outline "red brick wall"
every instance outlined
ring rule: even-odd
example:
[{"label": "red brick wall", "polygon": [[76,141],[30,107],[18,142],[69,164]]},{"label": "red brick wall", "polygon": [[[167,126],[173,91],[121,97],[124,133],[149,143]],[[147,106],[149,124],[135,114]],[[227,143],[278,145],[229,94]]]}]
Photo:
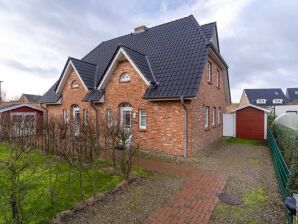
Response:
[{"label": "red brick wall", "polygon": [[[134,141],[140,143],[141,148],[146,150],[157,151],[177,155],[183,155],[183,109],[179,101],[150,102],[146,100],[142,99],[148,87],[128,61],[122,62],[118,65],[105,89],[105,101],[103,105],[99,106],[99,110],[102,118],[106,116],[106,109],[112,109],[114,117],[119,117],[120,107],[121,104],[126,102],[132,105],[132,113],[136,113],[136,118],[132,119],[132,129]],[[144,131],[139,129],[139,110],[141,109],[146,110],[147,116],[147,129]],[[120,77],[125,71],[131,75],[131,81],[127,83],[119,83]]]},{"label": "red brick wall", "polygon": [[[184,110],[179,100],[169,101],[152,102],[142,99],[148,87],[127,60],[119,63],[111,77],[105,89],[104,103],[97,105],[100,119],[106,119],[106,110],[110,108],[113,112],[113,117],[119,119],[120,105],[123,103],[128,103],[132,105],[132,113],[136,115],[132,120],[132,128],[134,141],[140,144],[140,147],[145,150],[161,152],[176,155],[183,156],[184,150]],[[189,154],[193,154],[218,138],[222,136],[222,125],[218,125],[205,131],[204,124],[204,114],[203,105],[222,107],[222,112],[225,105],[225,101],[222,77],[220,80],[220,88],[217,88],[215,82],[215,72],[213,72],[213,85],[207,83],[207,64],[200,85],[199,93],[196,100],[186,102],[189,112],[189,121],[188,146]],[[62,94],[62,105],[47,105],[49,116],[60,116],[61,119],[63,109],[70,111],[73,104],[79,104],[82,113],[83,109],[88,109],[90,115],[95,117],[95,113],[88,103],[81,101],[87,93],[74,71],[72,72],[67,81]],[[147,116],[147,130],[139,130],[139,109],[146,110]],[[119,83],[120,77],[125,71],[131,75],[131,81],[126,83]],[[71,89],[71,83],[75,80],[79,82],[79,89]],[[212,66],[216,69],[216,65],[213,61]]]},{"label": "red brick wall", "polygon": [[[95,113],[93,108],[91,107],[89,103],[85,102],[82,102],[83,99],[87,92],[82,83],[77,75],[73,69],[67,80],[63,90],[62,93],[62,104],[60,105],[47,105],[49,119],[54,118],[58,119],[62,119],[63,117],[63,109],[67,110],[69,118],[71,115],[72,117],[72,106],[76,104],[80,107],[80,112],[81,120],[83,117],[83,109],[87,109],[89,113],[89,116],[94,116],[95,118]],[[72,88],[71,85],[73,81],[77,81],[80,87],[76,88]]]},{"label": "red brick wall", "polygon": [[[208,61],[211,62],[212,70],[212,81],[213,82],[209,83],[207,77],[208,73],[207,62],[202,76],[198,94],[196,99],[191,101],[190,114],[189,125],[190,129],[189,144],[189,154],[195,154],[201,150],[209,144],[219,139],[222,135],[222,114],[227,103],[225,101],[225,94],[223,82],[223,72],[214,60],[213,61],[209,56]],[[205,128],[205,110],[204,106],[209,106],[209,128]],[[212,126],[212,108],[216,106],[215,126]],[[217,87],[216,82],[216,70],[220,69],[219,88]],[[221,112],[220,125],[218,122],[217,109],[221,106]]]}]

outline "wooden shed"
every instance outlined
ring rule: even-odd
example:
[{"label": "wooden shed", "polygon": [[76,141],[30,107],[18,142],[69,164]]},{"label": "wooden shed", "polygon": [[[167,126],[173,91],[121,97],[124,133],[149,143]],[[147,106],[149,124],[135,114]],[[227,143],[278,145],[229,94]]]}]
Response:
[{"label": "wooden shed", "polygon": [[252,139],[256,139],[263,140],[267,138],[267,114],[269,111],[263,108],[253,105],[250,104],[243,107],[236,109],[234,113],[235,113],[235,120],[236,137],[241,138]]}]

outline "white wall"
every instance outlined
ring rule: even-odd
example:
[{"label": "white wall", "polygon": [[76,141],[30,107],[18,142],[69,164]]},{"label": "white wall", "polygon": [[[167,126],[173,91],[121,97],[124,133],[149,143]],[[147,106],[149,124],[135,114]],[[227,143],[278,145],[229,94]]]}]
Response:
[{"label": "white wall", "polygon": [[294,114],[298,114],[298,105],[278,105],[280,106],[275,106],[275,115],[278,116],[279,116],[285,113],[289,113],[293,114],[293,113],[290,112],[297,112],[295,113]]}]

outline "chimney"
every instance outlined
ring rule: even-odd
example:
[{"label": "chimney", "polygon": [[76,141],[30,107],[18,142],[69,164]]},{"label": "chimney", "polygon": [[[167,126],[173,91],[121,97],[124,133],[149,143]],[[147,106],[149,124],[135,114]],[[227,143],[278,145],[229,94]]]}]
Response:
[{"label": "chimney", "polygon": [[144,25],[134,28],[134,33],[140,33],[145,32],[148,28]]}]

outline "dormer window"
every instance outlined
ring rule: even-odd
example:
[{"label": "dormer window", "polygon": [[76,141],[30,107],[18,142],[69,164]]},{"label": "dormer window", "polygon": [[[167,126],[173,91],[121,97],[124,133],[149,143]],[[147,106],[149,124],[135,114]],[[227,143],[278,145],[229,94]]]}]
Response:
[{"label": "dormer window", "polygon": [[295,94],[296,95],[298,95],[298,91],[296,89]]},{"label": "dormer window", "polygon": [[130,75],[127,73],[123,73],[120,78],[120,82],[129,82],[130,80]]},{"label": "dormer window", "polygon": [[72,82],[71,87],[72,88],[78,88],[79,86],[78,82],[76,80]]},{"label": "dormer window", "polygon": [[276,90],[274,93],[277,97],[279,94]]},{"label": "dormer window", "polygon": [[273,104],[282,104],[283,100],[284,99],[273,99]]},{"label": "dormer window", "polygon": [[257,104],[266,104],[266,101],[268,100],[264,99],[257,99],[256,103],[257,101]]}]

